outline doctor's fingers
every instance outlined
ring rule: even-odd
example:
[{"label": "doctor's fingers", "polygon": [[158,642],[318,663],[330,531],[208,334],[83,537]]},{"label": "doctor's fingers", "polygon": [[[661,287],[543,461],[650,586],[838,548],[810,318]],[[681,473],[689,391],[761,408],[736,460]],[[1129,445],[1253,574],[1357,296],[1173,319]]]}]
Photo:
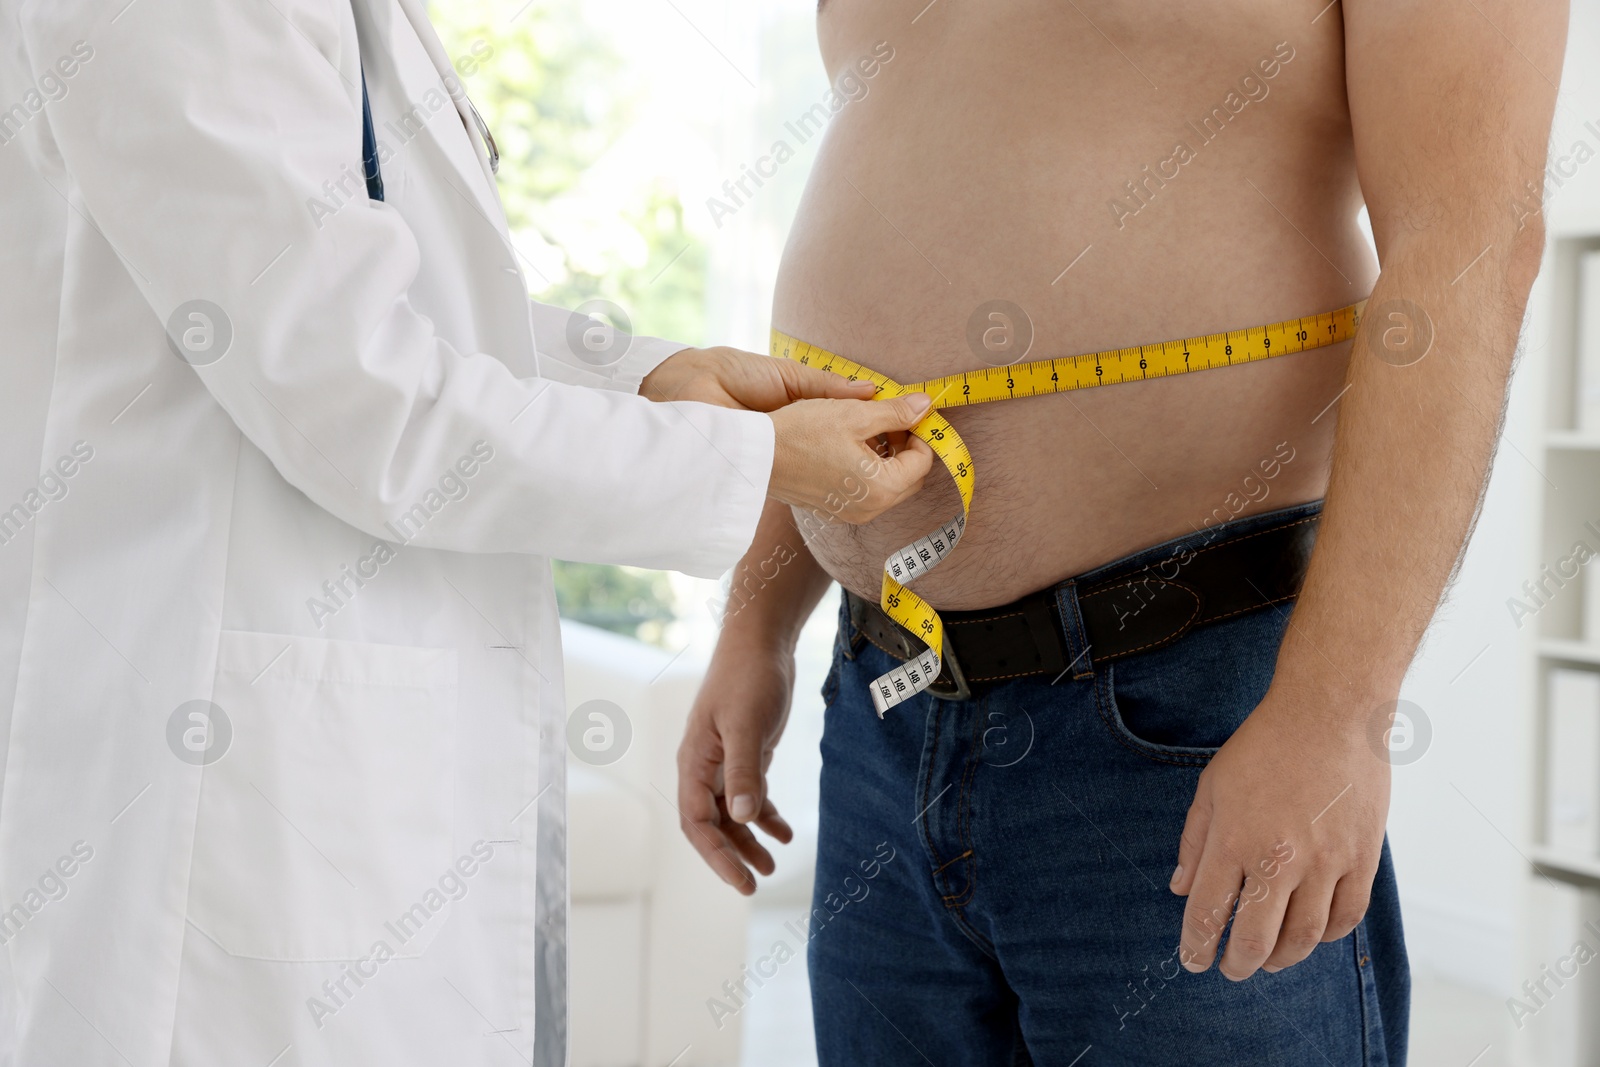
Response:
[{"label": "doctor's fingers", "polygon": [[932,406],[932,398],[925,393],[917,392],[886,399],[868,404],[848,405],[861,439],[865,440],[896,431],[910,430],[926,417]]},{"label": "doctor's fingers", "polygon": [[671,357],[641,383],[641,393],[655,400],[691,400],[769,413],[802,399],[827,399],[872,400],[877,387],[869,381],[852,381],[844,377],[791,361],[729,348],[690,350]]},{"label": "doctor's fingers", "polygon": [[847,523],[858,524],[869,522],[919,492],[922,488],[934,462],[933,452],[926,442],[914,436],[908,438],[904,446],[889,457],[881,456],[868,445],[872,457],[867,467],[868,474],[862,481],[866,491],[857,499],[847,501],[836,512],[838,518]]},{"label": "doctor's fingers", "polygon": [[838,399],[871,400],[877,388],[872,382],[864,380],[852,380],[841,375],[807,366],[785,359],[775,360],[767,356],[766,362],[774,365],[788,400],[792,402],[804,399]]},{"label": "doctor's fingers", "polygon": [[882,434],[914,425],[928,409],[929,400],[923,393],[884,401],[802,400],[769,414],[774,430],[774,455],[768,495],[781,502],[854,523],[866,522],[904,497],[907,484],[916,479],[917,453],[907,450],[905,462],[885,461],[869,443]]}]

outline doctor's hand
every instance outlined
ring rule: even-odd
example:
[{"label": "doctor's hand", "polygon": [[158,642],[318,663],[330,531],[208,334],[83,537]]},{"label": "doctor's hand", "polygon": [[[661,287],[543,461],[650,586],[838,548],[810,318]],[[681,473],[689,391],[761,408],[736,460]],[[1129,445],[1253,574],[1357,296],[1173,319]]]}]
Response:
[{"label": "doctor's hand", "polygon": [[693,401],[771,413],[776,433],[774,465],[768,491],[771,498],[853,524],[866,523],[920,490],[934,458],[926,443],[905,433],[925,416],[932,402],[922,393],[874,402],[875,386],[793,362],[727,348],[682,350],[661,363],[641,382],[639,394],[656,402]]},{"label": "doctor's hand", "polygon": [[705,349],[686,349],[667,358],[641,381],[639,394],[653,401],[698,401],[719,406],[771,412],[797,400],[826,398],[866,400],[874,396],[875,386],[869,381],[852,382],[841,376],[799,364],[791,360],[758,355],[732,348],[721,347]]},{"label": "doctor's hand", "polygon": [[879,401],[839,400],[802,400],[770,414],[776,430],[774,462],[767,496],[789,505],[854,524],[869,522],[919,491],[933,463],[933,454],[926,441],[906,433],[923,419],[931,408],[931,399],[921,392]]}]

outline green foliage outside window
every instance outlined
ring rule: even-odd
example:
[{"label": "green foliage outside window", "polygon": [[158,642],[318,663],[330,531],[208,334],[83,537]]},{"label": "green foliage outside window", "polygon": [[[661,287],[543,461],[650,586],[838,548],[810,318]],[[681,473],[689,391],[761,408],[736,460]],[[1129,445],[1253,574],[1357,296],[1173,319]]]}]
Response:
[{"label": "green foliage outside window", "polygon": [[643,176],[621,205],[609,191],[602,200],[584,196],[583,175],[620,139],[634,118],[643,92],[605,36],[584,20],[579,0],[536,0],[507,24],[503,0],[450,0],[434,4],[433,19],[470,96],[493,131],[502,156],[497,181],[519,255],[536,299],[569,308],[592,298],[607,298],[625,308],[636,331],[700,345],[704,337],[707,249],[684,227],[684,208],[676,190],[665,179]]},{"label": "green foliage outside window", "polygon": [[675,618],[673,593],[668,576],[663,572],[624,567],[558,562],[553,566],[558,604],[563,617],[659,644],[665,628]]},{"label": "green foliage outside window", "polygon": [[[700,345],[705,329],[706,247],[685,229],[683,205],[675,189],[661,179],[642,178],[620,205],[613,189],[601,200],[585,196],[584,175],[626,132],[642,97],[623,60],[598,29],[585,21],[579,0],[535,0],[508,22],[508,6],[501,0],[438,0],[430,13],[466,90],[492,130],[501,154],[498,184],[521,264],[538,300],[568,308],[598,297],[618,304],[630,315],[633,331]],[[673,590],[666,574],[631,568],[557,562],[554,571],[561,615],[649,641],[658,641],[674,614]]]}]

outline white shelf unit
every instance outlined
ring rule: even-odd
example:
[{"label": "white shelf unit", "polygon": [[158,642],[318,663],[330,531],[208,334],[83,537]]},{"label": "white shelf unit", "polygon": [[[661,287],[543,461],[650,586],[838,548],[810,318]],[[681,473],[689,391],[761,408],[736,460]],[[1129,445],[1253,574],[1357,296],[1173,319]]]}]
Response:
[{"label": "white shelf unit", "polygon": [[[1557,953],[1582,938],[1600,952],[1600,938],[1583,927],[1600,917],[1600,855],[1551,848],[1549,820],[1551,708],[1549,679],[1552,669],[1600,671],[1600,620],[1584,620],[1585,603],[1600,604],[1600,597],[1585,596],[1584,582],[1600,580],[1600,559],[1584,566],[1577,579],[1557,591],[1530,621],[1536,635],[1527,645],[1533,658],[1531,708],[1532,797],[1528,809],[1531,821],[1522,945],[1522,975],[1536,982],[1563,957]],[[1584,527],[1587,521],[1600,528],[1600,427],[1582,424],[1582,405],[1579,399],[1581,316],[1600,317],[1600,305],[1584,306],[1580,267],[1585,254],[1600,252],[1600,223],[1590,229],[1553,232],[1533,312],[1545,325],[1543,439],[1538,457],[1540,501],[1534,512],[1538,557],[1527,570],[1531,575],[1569,554],[1580,538],[1599,551],[1600,539]],[[1586,965],[1541,1002],[1522,997],[1540,1010],[1515,1032],[1512,1061],[1520,1067],[1600,1067],[1600,961]],[[1600,777],[1600,752],[1596,752],[1594,773]]]}]

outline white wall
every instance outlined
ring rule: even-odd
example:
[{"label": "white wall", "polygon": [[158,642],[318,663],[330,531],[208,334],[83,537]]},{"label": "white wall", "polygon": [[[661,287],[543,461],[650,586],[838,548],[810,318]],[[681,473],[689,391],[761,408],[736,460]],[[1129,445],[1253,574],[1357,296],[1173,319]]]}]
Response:
[{"label": "white wall", "polygon": [[[1535,290],[1501,445],[1479,523],[1456,584],[1406,683],[1403,696],[1421,706],[1433,727],[1432,746],[1418,763],[1397,767],[1390,825],[1413,964],[1505,996],[1524,980],[1517,942],[1533,813],[1529,719],[1534,691],[1531,646],[1535,625],[1517,628],[1505,603],[1544,564],[1535,531],[1542,492],[1558,492],[1548,483],[1543,441],[1551,338],[1550,279],[1542,276]],[[1579,138],[1600,153],[1600,134],[1583,127],[1587,119],[1600,131],[1600,73],[1592,59],[1600,42],[1600,0],[1575,0],[1551,160],[1568,154]],[[1546,208],[1551,237],[1577,231],[1600,233],[1600,162],[1591,161],[1555,191]]]}]

